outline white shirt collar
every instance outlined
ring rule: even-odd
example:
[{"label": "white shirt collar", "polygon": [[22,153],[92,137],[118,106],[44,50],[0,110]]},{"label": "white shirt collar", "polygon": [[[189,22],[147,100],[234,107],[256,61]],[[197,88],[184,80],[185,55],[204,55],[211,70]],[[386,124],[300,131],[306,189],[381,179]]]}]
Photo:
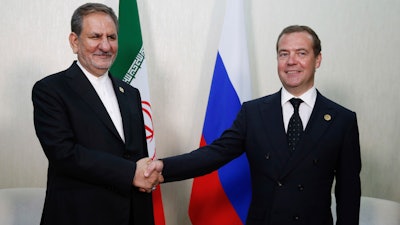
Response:
[{"label": "white shirt collar", "polygon": [[108,75],[108,71],[104,74],[98,77],[93,75],[86,70],[78,61],[77,64],[81,69],[95,90],[97,94],[102,102],[119,134],[122,140],[125,141],[125,138],[123,129],[122,118],[118,102],[113,86],[111,78]]},{"label": "white shirt collar", "polygon": [[104,74],[98,77],[92,74],[85,69],[79,61],[80,60],[77,60],[77,64],[92,84],[95,83],[102,83],[106,81],[108,77],[108,71]]},{"label": "white shirt collar", "polygon": [[306,92],[300,96],[297,96],[297,97],[288,92],[284,87],[282,87],[281,96],[281,104],[282,106],[292,98],[299,98],[303,100],[303,102],[307,104],[310,108],[314,108],[315,102],[316,102],[317,92],[315,87],[314,86],[311,88]]}]

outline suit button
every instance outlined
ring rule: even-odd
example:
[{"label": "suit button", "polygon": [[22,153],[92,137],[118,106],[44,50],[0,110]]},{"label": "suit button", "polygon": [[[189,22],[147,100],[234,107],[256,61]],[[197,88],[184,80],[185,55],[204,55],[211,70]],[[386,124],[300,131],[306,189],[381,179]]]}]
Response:
[{"label": "suit button", "polygon": [[299,216],[293,216],[293,220],[297,221],[301,219],[300,218]]},{"label": "suit button", "polygon": [[300,183],[298,186],[298,190],[301,191],[305,190],[304,189],[304,185],[303,187]]},{"label": "suit button", "polygon": [[123,156],[125,159],[129,159],[133,156],[129,153],[127,152],[123,154]]},{"label": "suit button", "polygon": [[319,161],[318,159],[314,159],[313,162],[314,165],[317,165]]},{"label": "suit button", "polygon": [[279,181],[277,181],[277,185],[280,187],[284,186],[282,185],[284,184]]}]

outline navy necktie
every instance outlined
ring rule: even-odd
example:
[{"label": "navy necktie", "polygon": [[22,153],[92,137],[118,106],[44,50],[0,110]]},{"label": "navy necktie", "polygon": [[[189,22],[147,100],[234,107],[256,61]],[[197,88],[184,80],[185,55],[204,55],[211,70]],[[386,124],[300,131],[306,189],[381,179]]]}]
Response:
[{"label": "navy necktie", "polygon": [[292,104],[294,108],[294,112],[289,121],[289,123],[287,133],[288,145],[291,152],[295,150],[296,145],[300,139],[302,135],[303,131],[303,127],[301,119],[299,113],[299,107],[302,102],[303,102],[301,99],[297,98],[293,98],[289,100],[291,104]]}]

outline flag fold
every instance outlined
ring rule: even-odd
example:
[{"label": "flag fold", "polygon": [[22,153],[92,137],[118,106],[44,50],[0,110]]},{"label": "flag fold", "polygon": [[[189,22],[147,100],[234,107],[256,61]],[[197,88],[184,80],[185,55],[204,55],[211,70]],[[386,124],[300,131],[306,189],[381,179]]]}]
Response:
[{"label": "flag fold", "polygon": [[[251,96],[251,87],[247,45],[243,5],[243,0],[227,0],[226,9],[214,71],[211,86],[200,145],[203,146],[209,144],[220,136],[224,130],[230,127],[240,109],[241,105],[244,101],[250,100]],[[244,154],[212,173],[201,177],[195,178],[193,182],[190,202],[189,207],[189,215],[193,225],[218,225],[222,224],[237,225],[245,224],[250,203],[251,197],[251,186],[249,166],[246,155]]]},{"label": "flag fold", "polygon": [[[139,89],[142,100],[142,105],[147,143],[149,158],[156,158],[156,150],[152,117],[151,105],[149,89],[145,54],[143,44],[138,9],[136,0],[119,0],[119,32],[118,37],[119,49],[117,57],[111,69],[111,73],[116,77]],[[155,225],[165,225],[165,220],[162,201],[161,188],[159,187],[154,191],[152,192],[153,202],[153,208],[155,223]]]}]

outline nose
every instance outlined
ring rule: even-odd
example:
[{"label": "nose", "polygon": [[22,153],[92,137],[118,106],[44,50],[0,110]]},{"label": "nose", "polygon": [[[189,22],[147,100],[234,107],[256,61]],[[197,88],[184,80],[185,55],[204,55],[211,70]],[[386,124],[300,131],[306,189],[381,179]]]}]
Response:
[{"label": "nose", "polygon": [[297,59],[296,54],[291,53],[291,55],[290,53],[287,60],[287,64],[289,65],[293,65],[297,63]]},{"label": "nose", "polygon": [[111,46],[110,42],[107,37],[106,37],[102,39],[99,45],[99,47],[102,51],[107,52],[110,50]]}]

